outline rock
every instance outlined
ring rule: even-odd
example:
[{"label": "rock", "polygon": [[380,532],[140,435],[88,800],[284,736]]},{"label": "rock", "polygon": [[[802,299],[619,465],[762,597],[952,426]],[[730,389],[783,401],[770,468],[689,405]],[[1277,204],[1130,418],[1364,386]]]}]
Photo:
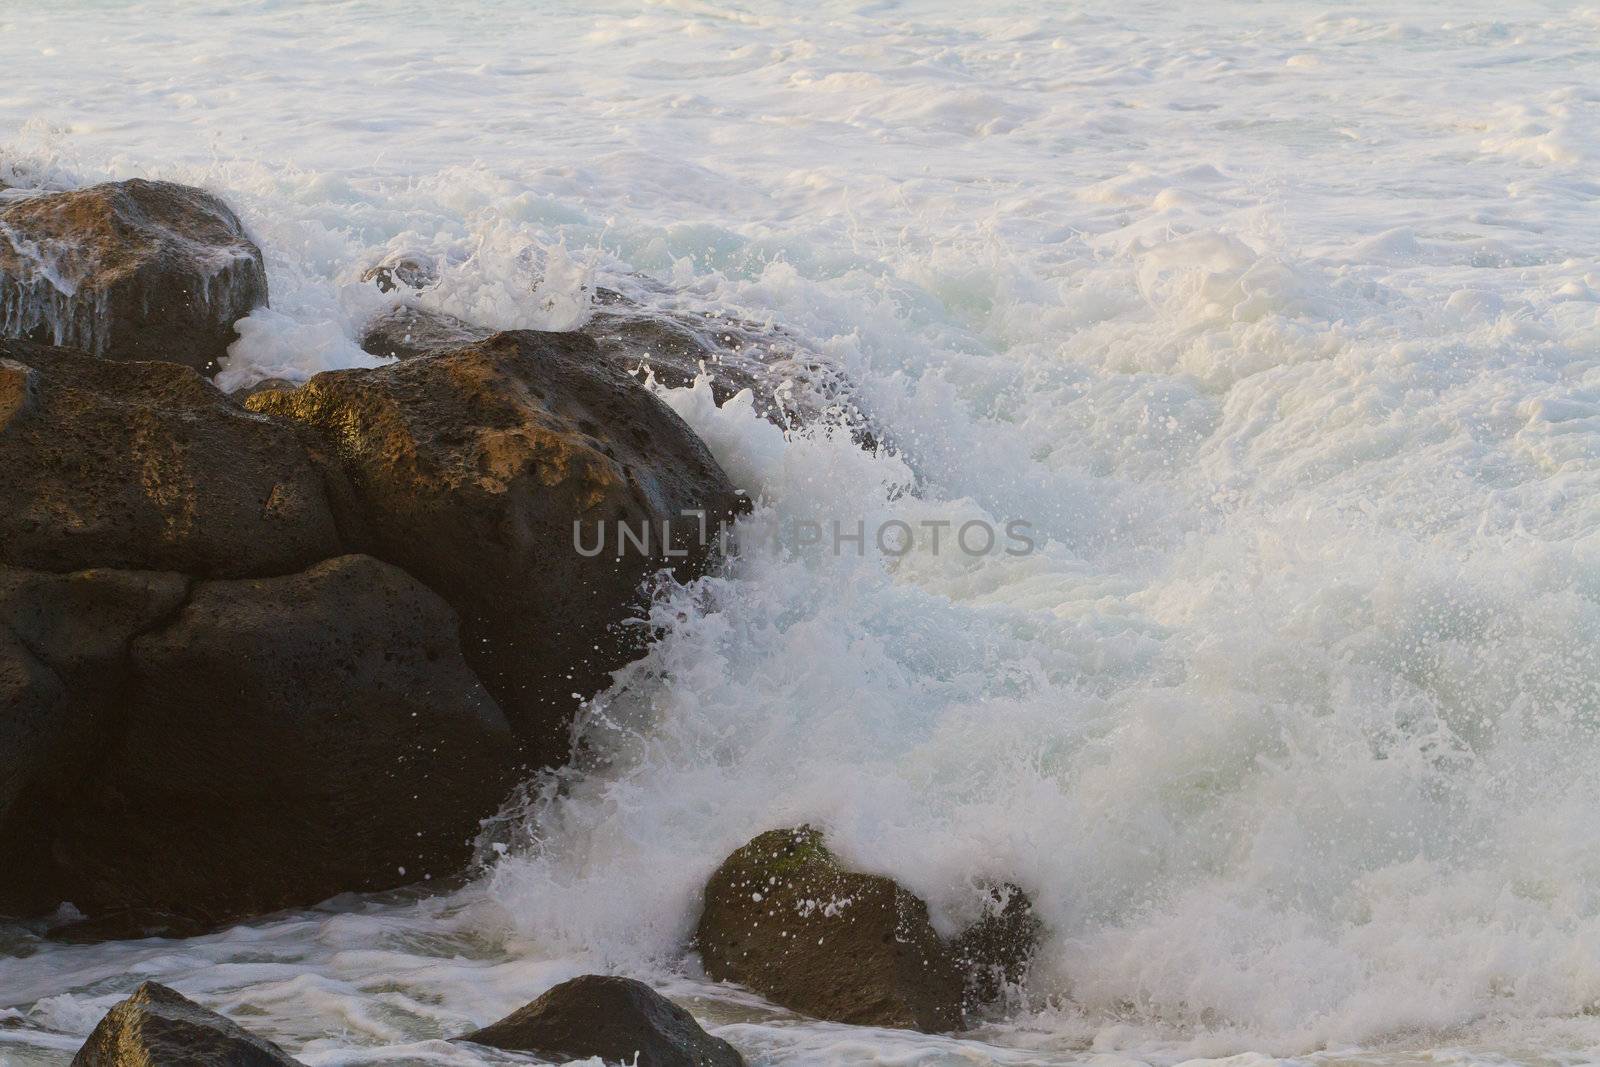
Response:
[{"label": "rock", "polygon": [[179,939],[197,936],[208,931],[205,924],[189,917],[149,908],[131,908],[106,912],[93,918],[85,918],[52,926],[44,933],[47,940],[65,944],[95,944],[104,942],[153,938]]},{"label": "rock", "polygon": [[[671,290],[640,275],[626,279],[631,295],[614,288],[596,287],[592,316],[576,331],[593,339],[602,358],[638,379],[650,373],[660,385],[673,388],[689,386],[703,372],[719,405],[746,388],[752,392],[756,413],[785,428],[817,421],[827,409],[839,414],[865,447],[876,443],[846,381],[821,358],[806,351],[784,330],[721,313],[692,311],[665,305],[676,296]],[[375,318],[365,329],[360,346],[371,355],[407,359],[435,355],[488,338],[493,332],[458,318],[413,304],[402,304]],[[403,256],[368,269],[361,277],[386,293],[401,290],[425,291],[439,281],[434,266]]]},{"label": "rock", "polygon": [[168,360],[212,374],[236,337],[235,322],[267,302],[267,284],[261,251],[245,234],[240,220],[224,202],[201,190],[167,182],[134,180],[0,201],[0,335],[80,348],[96,356],[125,360]]},{"label": "rock", "polygon": [[201,1007],[166,986],[146,981],[127,999],[114,1006],[101,1021],[72,1061],[73,1067],[299,1067],[299,1061],[290,1058],[279,1046],[242,1028],[224,1016]]},{"label": "rock", "polygon": [[0,909],[24,914],[47,909],[62,900],[50,849],[60,808],[55,795],[66,782],[75,782],[100,755],[99,740],[112,727],[118,707],[126,697],[126,651],[135,637],[172,616],[185,598],[189,582],[180,575],[129,571],[95,571],[55,574],[0,567],[0,853],[12,860],[7,878],[0,880]]},{"label": "rock", "polygon": [[805,827],[765,832],[732,854],[710,878],[695,939],[709,977],[741,983],[779,1004],[814,1017],[846,1023],[946,1032],[962,1026],[964,977],[931,925],[926,905],[889,878],[846,870],[826,847],[818,830]]},{"label": "rock", "polygon": [[966,975],[966,1008],[970,1012],[998,1001],[1009,987],[1019,987],[1024,981],[1043,928],[1026,893],[1018,886],[1008,883],[988,888],[985,914],[951,943],[951,953],[957,965]]},{"label": "rock", "polygon": [[0,517],[0,564],[54,571],[104,567],[178,571],[199,576],[236,576],[293,572],[341,551],[322,481],[293,427],[260,417],[234,404],[194,370],[172,363],[119,363],[23,342],[0,340]]},{"label": "rock", "polygon": [[368,354],[405,360],[440,354],[484,340],[493,335],[493,331],[477,327],[455,317],[409,305],[400,305],[369,323],[362,337],[361,346]]},{"label": "rock", "polygon": [[[447,599],[460,617],[465,654],[539,764],[564,761],[574,694],[592,694],[641,648],[640,627],[618,627],[643,603],[642,581],[666,565],[684,579],[702,572],[713,554],[715,536],[703,536],[693,511],[707,515],[708,532],[745,505],[701,441],[665,404],[598,356],[593,342],[578,334],[509,332],[452,352],[375,369],[321,373],[297,391],[260,393],[247,401],[250,410],[295,421],[317,435],[330,486],[338,524],[351,547],[401,567]],[[626,523],[636,538],[648,527],[648,551],[619,544],[617,523]],[[605,531],[604,549],[591,556],[579,552],[574,533],[591,550]]]},{"label": "rock", "polygon": [[512,782],[511,736],[504,717],[462,660],[455,616],[443,601],[400,570],[371,558],[345,555],[284,578],[199,582],[173,621],[131,640],[128,686],[116,720],[105,732],[98,756],[53,789],[55,875],[67,898],[89,913],[145,908],[214,922],[322,900],[338,892],[379,890],[453,873],[467,862],[480,820],[493,814]]},{"label": "rock", "polygon": [[274,391],[297,388],[297,383],[284,378],[270,377],[253,382],[249,385],[231,390],[228,394],[229,399],[241,405],[251,396],[261,392]]},{"label": "rock", "polygon": [[415,256],[399,255],[374,266],[363,272],[361,281],[373,284],[382,292],[389,293],[402,289],[421,290],[438,283],[438,274],[434,266]]},{"label": "rock", "polygon": [[508,1051],[531,1053],[560,1062],[597,1056],[608,1063],[636,1064],[640,1067],[743,1067],[743,1058],[731,1045],[704,1032],[692,1015],[636,980],[587,974],[561,984],[503,1020],[458,1039]]}]

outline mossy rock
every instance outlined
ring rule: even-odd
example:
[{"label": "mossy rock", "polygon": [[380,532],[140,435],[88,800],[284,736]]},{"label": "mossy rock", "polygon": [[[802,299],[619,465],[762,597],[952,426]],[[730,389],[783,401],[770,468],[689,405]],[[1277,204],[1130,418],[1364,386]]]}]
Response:
[{"label": "mossy rock", "polygon": [[732,854],[709,880],[696,940],[707,972],[713,979],[739,982],[776,1003],[814,1017],[846,1023],[943,1032],[962,1027],[965,978],[952,953],[930,925],[927,905],[889,878],[845,869],[815,828],[803,827],[765,832]]}]

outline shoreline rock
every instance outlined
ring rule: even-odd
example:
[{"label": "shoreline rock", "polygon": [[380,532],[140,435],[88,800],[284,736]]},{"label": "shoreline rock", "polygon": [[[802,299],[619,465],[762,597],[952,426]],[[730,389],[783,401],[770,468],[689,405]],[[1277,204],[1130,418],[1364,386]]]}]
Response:
[{"label": "shoreline rock", "polygon": [[294,1067],[304,1067],[273,1042],[263,1039],[218,1013],[205,1009],[168,987],[149,980],[105,1015],[72,1061],[72,1067]]},{"label": "shoreline rock", "polygon": [[[521,333],[382,370],[327,373],[298,390],[257,392],[241,407],[193,369],[162,362],[115,362],[22,341],[0,340],[0,468],[15,474],[0,483],[0,849],[23,873],[0,886],[0,911],[34,915],[68,899],[87,914],[81,936],[153,913],[208,925],[357,891],[391,888],[459,871],[471,858],[470,841],[509,793],[521,768],[564,762],[577,698],[600,689],[649,636],[630,622],[646,603],[645,581],[663,567],[693,578],[713,560],[717,542],[685,511],[705,512],[707,532],[745,505],[698,437],[660,400],[600,359],[583,336]],[[648,548],[588,556],[577,549],[574,522],[596,529],[649,529]]]},{"label": "shoreline rock", "polygon": [[530,1053],[560,1061],[598,1057],[610,1062],[637,1063],[639,1067],[744,1067],[743,1056],[728,1043],[707,1033],[690,1013],[635,979],[587,974],[557,985],[529,1004],[496,1023],[455,1039],[509,1051]]},{"label": "shoreline rock", "polygon": [[[602,358],[641,382],[647,369],[664,388],[689,387],[703,371],[719,406],[743,389],[751,392],[756,413],[784,429],[819,421],[827,408],[842,416],[863,447],[876,447],[876,436],[838,374],[803,349],[783,329],[718,313],[697,312],[647,303],[646,294],[667,298],[671,290],[642,276],[629,279],[633,295],[605,286],[595,287],[591,317],[573,331],[593,339]],[[495,332],[450,315],[407,302],[377,316],[364,327],[360,345],[368,354],[405,360],[432,356],[485,339]],[[404,257],[369,268],[361,277],[383,292],[426,291],[439,281],[434,265]]]},{"label": "shoreline rock", "polygon": [[64,192],[51,192],[0,200],[0,335],[81,349],[97,357],[125,360],[170,360],[213,375],[236,337],[235,322],[269,302],[263,257],[230,207],[205,191],[168,182],[137,179]]},{"label": "shoreline rock", "polygon": [[968,1013],[983,1009],[1023,979],[1042,930],[1025,892],[1010,884],[988,890],[988,914],[948,943],[930,925],[927,904],[887,877],[848,870],[827,848],[822,833],[809,826],[764,832],[730,855],[708,881],[694,942],[709,978],[740,983],[779,1005],[825,1020],[941,1033],[964,1029]]},{"label": "shoreline rock", "polygon": [[785,1007],[828,1021],[944,1033],[962,1028],[964,978],[930,923],[926,904],[888,878],[846,870],[826,847],[820,832],[808,827],[765,832],[734,852],[709,879],[695,938],[707,975],[716,980],[736,982]]},{"label": "shoreline rock", "polygon": [[[700,574],[716,555],[715,529],[747,505],[694,432],[660,400],[599,358],[593,343],[581,335],[517,331],[445,353],[375,369],[321,373],[297,390],[257,393],[245,402],[249,410],[304,427],[326,472],[336,521],[350,547],[399,566],[445,597],[459,614],[467,659],[505,711],[536,765],[565,762],[575,694],[598,691],[612,672],[636,656],[645,635],[621,625],[644,605],[643,582],[664,567],[686,580]],[[619,545],[618,523],[650,534],[645,550]],[[605,530],[605,550],[592,556],[579,551],[577,536],[589,547]]]}]

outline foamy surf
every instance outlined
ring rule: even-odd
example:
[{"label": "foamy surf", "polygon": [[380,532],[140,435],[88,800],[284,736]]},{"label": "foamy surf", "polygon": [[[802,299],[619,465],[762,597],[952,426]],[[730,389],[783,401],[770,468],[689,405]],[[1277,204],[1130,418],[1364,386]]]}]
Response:
[{"label": "foamy surf", "polygon": [[[356,345],[363,322],[392,301],[358,279],[385,255],[425,255],[442,270],[431,308],[496,327],[561,328],[582,320],[592,288],[642,271],[685,307],[781,325],[852,384],[891,448],[868,453],[839,428],[785,434],[737,400],[718,408],[703,387],[665,393],[761,507],[750,523],[1029,521],[1039,549],[1021,558],[917,550],[901,558],[762,542],[695,587],[666,590],[652,615],[663,635],[585,715],[588,760],[528,811],[508,853],[474,884],[439,898],[352,900],[187,941],[61,947],[14,928],[0,972],[0,1058],[64,1064],[100,1016],[141,978],[156,977],[257,1027],[310,1064],[478,1062],[489,1054],[442,1040],[504,1014],[555,982],[597,968],[651,978],[760,1063],[1065,1064],[1582,1062],[1600,1049],[1600,798],[1595,645],[1600,635],[1600,270],[1596,183],[1595,12],[1563,7],[1360,5],[1331,13],[1289,2],[1197,14],[1109,2],[1061,14],[948,6],[659,4],[637,11],[461,5],[142,4],[118,9],[72,1],[0,11],[0,180],[35,186],[154,175],[225,191],[266,253],[274,305],[244,321],[223,384],[377,363]],[[976,914],[983,878],[1011,878],[1029,890],[1050,933],[1008,1015],[959,1040],[812,1023],[701,980],[681,955],[710,869],[755,832],[804,820],[823,825],[845,859],[902,880],[948,932]]]}]

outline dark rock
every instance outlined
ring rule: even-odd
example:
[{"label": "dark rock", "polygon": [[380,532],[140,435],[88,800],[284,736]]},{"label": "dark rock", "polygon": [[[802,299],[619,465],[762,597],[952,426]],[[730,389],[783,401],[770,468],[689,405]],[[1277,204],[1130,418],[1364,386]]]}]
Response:
[{"label": "dark rock", "polygon": [[592,1057],[644,1067],[743,1067],[743,1058],[731,1045],[704,1032],[691,1014],[639,982],[628,978],[588,975],[562,983],[501,1021],[457,1039],[504,1050],[531,1053],[559,1062]]},{"label": "dark rock", "polygon": [[401,305],[372,321],[363,334],[361,346],[368,354],[405,360],[440,354],[484,340],[493,335],[493,331],[477,327],[455,317],[409,305]]},{"label": "dark rock", "polygon": [[126,653],[131,640],[173,616],[188,591],[188,580],[176,574],[106,570],[59,574],[0,567],[0,853],[8,857],[8,876],[0,881],[0,909],[24,914],[47,909],[62,899],[50,849],[61,808],[55,796],[66,783],[75,782],[98,755],[97,745],[126,695]]},{"label": "dark rock", "polygon": [[166,986],[146,981],[133,995],[109,1010],[72,1061],[73,1067],[299,1067],[299,1062],[291,1058],[279,1046],[246,1030],[225,1017],[201,1007]]},{"label": "dark rock", "polygon": [[99,754],[51,798],[58,812],[51,852],[64,893],[88,913],[148,908],[213,922],[317,901],[343,891],[380,890],[455,872],[467,861],[479,820],[493,814],[511,783],[511,734],[500,711],[462,661],[455,616],[441,599],[395,568],[364,556],[345,556],[284,578],[200,582],[171,624],[132,639],[129,688],[117,719],[105,730]]},{"label": "dark rock", "polygon": [[846,870],[825,846],[821,833],[809,827],[765,832],[732,854],[710,878],[695,939],[709,977],[741,983],[779,1004],[820,1019],[943,1033],[963,1025],[963,976],[930,924],[926,905],[889,878]]},{"label": "dark rock", "polygon": [[361,275],[361,281],[373,284],[382,292],[387,293],[402,289],[421,290],[437,283],[438,275],[433,265],[413,256],[400,255],[370,268]]},{"label": "dark rock", "polygon": [[65,944],[95,944],[107,941],[155,938],[179,939],[197,936],[208,931],[206,925],[192,918],[154,909],[134,908],[106,912],[98,916],[64,923],[50,927],[45,934],[47,940]]},{"label": "dark rock", "polygon": [[[641,276],[627,279],[633,296],[609,287],[596,287],[592,315],[577,331],[593,339],[602,358],[638,379],[649,373],[664,387],[686,387],[704,372],[719,406],[741,390],[750,389],[757,413],[783,427],[817,422],[826,410],[840,417],[868,448],[875,442],[844,378],[781,329],[716,312],[697,312],[663,305],[673,291]],[[485,339],[493,332],[449,315],[406,303],[379,316],[365,327],[360,347],[372,355],[405,359],[435,355]],[[361,276],[385,292],[407,289],[422,291],[437,283],[436,270],[412,258],[372,267]]]},{"label": "dark rock", "polygon": [[[340,527],[351,546],[403,568],[449,600],[460,616],[465,654],[540,764],[565,759],[575,693],[593,693],[642,646],[640,627],[618,627],[642,604],[641,583],[665,565],[685,579],[701,572],[713,555],[715,536],[703,537],[691,510],[706,513],[709,530],[745,505],[703,444],[669,408],[622,372],[598,359],[592,340],[573,334],[510,332],[452,352],[375,369],[324,373],[296,391],[259,393],[247,402],[251,410],[293,420],[319,434],[325,461],[343,487],[331,493]],[[649,550],[618,549],[617,522],[639,535],[648,526]],[[575,546],[575,525],[589,549],[605,530],[605,551],[586,557]],[[666,555],[665,522],[670,524],[673,556]]]},{"label": "dark rock", "polygon": [[230,207],[207,192],[171,183],[135,180],[0,201],[0,335],[80,348],[96,356],[127,360],[170,360],[213,374],[236,336],[234,323],[268,301],[263,257]]},{"label": "dark rock", "polygon": [[55,571],[102,567],[179,571],[204,577],[292,572],[340,552],[322,481],[293,428],[242,410],[193,370],[173,363],[119,363],[23,342],[0,340],[0,507],[0,564]]},{"label": "dark rock", "polygon": [[1031,900],[1019,886],[1008,883],[992,887],[986,893],[986,914],[951,942],[951,953],[957,965],[966,975],[966,1005],[969,1012],[998,1001],[1009,987],[1017,987],[1023,983],[1043,930],[1042,924],[1035,914]]}]

